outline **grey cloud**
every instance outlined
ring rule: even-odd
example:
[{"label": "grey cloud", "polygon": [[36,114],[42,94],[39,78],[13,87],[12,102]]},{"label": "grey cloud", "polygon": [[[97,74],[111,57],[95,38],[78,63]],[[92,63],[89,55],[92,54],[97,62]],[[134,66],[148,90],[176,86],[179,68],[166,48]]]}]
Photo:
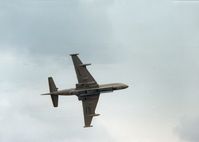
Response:
[{"label": "grey cloud", "polygon": [[186,141],[189,142],[198,142],[199,138],[199,130],[198,132],[199,126],[199,120],[196,116],[196,118],[188,119],[188,118],[181,120],[179,125],[177,126],[176,131],[181,139]]},{"label": "grey cloud", "polygon": [[1,74],[4,74],[1,78],[0,87],[0,93],[2,98],[0,101],[0,120],[1,124],[0,133],[0,140],[3,142],[20,141],[44,141],[57,142],[70,141],[74,142],[83,141],[106,141],[104,142],[114,141],[107,128],[102,125],[94,120],[95,127],[87,130],[82,128],[83,124],[83,119],[81,103],[77,100],[76,96],[72,98],[68,97],[67,98],[63,97],[60,100],[60,107],[57,109],[52,108],[51,99],[47,96],[40,96],[39,94],[43,93],[48,91],[47,76],[52,75],[55,77],[56,84],[60,89],[68,87],[71,85],[70,87],[76,83],[76,79],[72,65],[70,65],[70,70],[67,65],[63,66],[55,61],[49,62],[52,64],[45,64],[47,65],[32,62],[30,58],[25,55],[21,56],[18,52],[7,50],[8,51],[1,54],[1,65],[6,68],[1,68]]},{"label": "grey cloud", "polygon": [[[19,0],[21,1],[9,0],[5,1],[1,0],[0,11],[0,16],[1,20],[0,27],[0,62],[1,66],[0,75],[0,92],[1,96],[0,103],[0,120],[1,124],[0,133],[0,141],[4,142],[17,141],[48,141],[57,142],[70,141],[74,142],[83,141],[124,141],[124,137],[134,141],[168,141],[177,142],[171,135],[171,131],[176,123],[181,119],[178,117],[185,113],[188,115],[193,114],[197,114],[198,102],[197,91],[198,77],[198,26],[197,22],[198,12],[198,8],[173,5],[171,1],[142,1],[138,0],[134,1],[128,0],[123,1],[115,0],[81,0],[65,1],[61,0],[57,1],[49,0]],[[101,97],[102,105],[98,109],[103,108],[102,113],[108,112],[94,122],[95,127],[91,129],[82,129],[83,121],[81,103],[77,101],[77,98],[63,97],[60,100],[60,107],[53,110],[50,98],[38,95],[48,91],[47,76],[53,76],[59,89],[71,87],[76,83],[75,75],[70,58],[65,55],[74,52],[79,52],[81,59],[85,62],[91,62],[95,65],[89,68],[91,72],[99,83],[120,81],[126,83],[130,86],[126,92],[121,91],[110,97],[105,96]],[[194,126],[198,124],[198,120],[182,122],[178,129],[179,134],[183,139],[195,142],[198,138],[191,129],[198,129]],[[131,136],[132,131],[137,133]],[[104,121],[102,126],[100,120]],[[112,128],[113,123],[117,125]],[[168,140],[163,138],[169,136]],[[120,110],[121,114],[116,115]],[[111,111],[115,112],[114,116]],[[73,123],[69,123],[72,119]]]},{"label": "grey cloud", "polygon": [[[0,93],[2,98],[0,101],[0,120],[1,124],[0,133],[0,139],[2,142],[15,141],[44,141],[57,142],[69,141],[76,142],[81,141],[112,141],[112,138],[103,126],[101,126],[96,122],[94,129],[83,129],[83,117],[81,105],[78,101],[76,97],[61,97],[60,101],[60,105],[59,109],[54,109],[52,106],[51,101],[49,96],[40,96],[44,87],[43,86],[47,89],[47,84],[46,80],[44,85],[41,80],[36,82],[29,82],[32,80],[29,80],[28,85],[17,85],[17,83],[10,84],[10,86],[3,85],[5,86],[0,85],[2,89],[1,89]],[[26,82],[24,78],[20,81]],[[96,137],[100,137],[97,140]]]},{"label": "grey cloud", "polygon": [[112,43],[111,26],[107,13],[110,3],[111,1],[102,3],[101,5],[95,2],[91,2],[71,1],[73,2],[65,1],[22,1],[13,3],[9,6],[5,4],[1,10],[2,14],[1,19],[1,31],[4,31],[0,33],[1,41],[1,48],[3,48],[3,45],[9,45],[19,50],[24,48],[30,52],[30,55],[37,57],[48,55],[59,55],[65,53],[79,52],[90,55],[86,53],[91,53],[95,55],[102,55],[106,56],[106,51]]}]

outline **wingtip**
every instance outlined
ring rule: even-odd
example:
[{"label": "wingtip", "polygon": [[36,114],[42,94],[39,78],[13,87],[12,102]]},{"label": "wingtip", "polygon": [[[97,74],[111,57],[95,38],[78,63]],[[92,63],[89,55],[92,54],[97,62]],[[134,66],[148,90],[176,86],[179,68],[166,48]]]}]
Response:
[{"label": "wingtip", "polygon": [[84,128],[89,128],[94,126],[90,125],[88,126],[84,126]]},{"label": "wingtip", "polygon": [[75,54],[70,54],[70,56],[76,56],[80,54],[78,53],[73,53]]}]

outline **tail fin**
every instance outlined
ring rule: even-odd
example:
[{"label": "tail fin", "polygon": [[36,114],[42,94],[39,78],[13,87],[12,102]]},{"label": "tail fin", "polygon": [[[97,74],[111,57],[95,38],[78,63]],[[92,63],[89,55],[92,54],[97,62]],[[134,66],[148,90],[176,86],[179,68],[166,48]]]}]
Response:
[{"label": "tail fin", "polygon": [[[49,87],[49,91],[52,92],[56,92],[58,89],[56,86],[52,77],[49,77],[48,79]],[[51,97],[52,101],[54,107],[58,107],[58,95],[53,95],[52,93]]]}]

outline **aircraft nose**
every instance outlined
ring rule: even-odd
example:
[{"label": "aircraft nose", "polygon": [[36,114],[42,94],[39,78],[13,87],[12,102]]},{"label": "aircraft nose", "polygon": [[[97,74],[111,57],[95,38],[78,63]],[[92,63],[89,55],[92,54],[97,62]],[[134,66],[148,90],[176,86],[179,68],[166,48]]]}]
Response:
[{"label": "aircraft nose", "polygon": [[116,90],[125,89],[129,87],[128,85],[121,83],[119,84],[117,86],[116,85],[114,90]]},{"label": "aircraft nose", "polygon": [[128,88],[128,85],[124,84],[123,83],[120,87],[120,89],[124,89]]},{"label": "aircraft nose", "polygon": [[128,85],[124,85],[123,88],[125,89],[129,87]]}]

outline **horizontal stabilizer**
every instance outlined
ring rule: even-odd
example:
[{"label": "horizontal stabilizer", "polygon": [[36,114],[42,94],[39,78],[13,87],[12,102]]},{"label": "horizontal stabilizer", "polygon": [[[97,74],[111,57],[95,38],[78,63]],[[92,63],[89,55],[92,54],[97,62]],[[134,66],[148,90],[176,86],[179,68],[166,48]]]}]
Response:
[{"label": "horizontal stabilizer", "polygon": [[51,95],[52,102],[54,107],[58,107],[58,97],[60,96],[56,95]]},{"label": "horizontal stabilizer", "polygon": [[50,77],[48,78],[49,86],[49,90],[50,92],[54,92],[58,90],[58,88],[56,86],[52,77]]},{"label": "horizontal stabilizer", "polygon": [[[58,107],[58,98],[59,96],[58,95],[54,95],[53,92],[56,92],[58,89],[56,86],[52,77],[50,77],[48,78],[49,86],[49,91],[50,91],[49,95],[51,95],[52,102],[54,107]],[[47,93],[46,95],[48,95]]]}]

